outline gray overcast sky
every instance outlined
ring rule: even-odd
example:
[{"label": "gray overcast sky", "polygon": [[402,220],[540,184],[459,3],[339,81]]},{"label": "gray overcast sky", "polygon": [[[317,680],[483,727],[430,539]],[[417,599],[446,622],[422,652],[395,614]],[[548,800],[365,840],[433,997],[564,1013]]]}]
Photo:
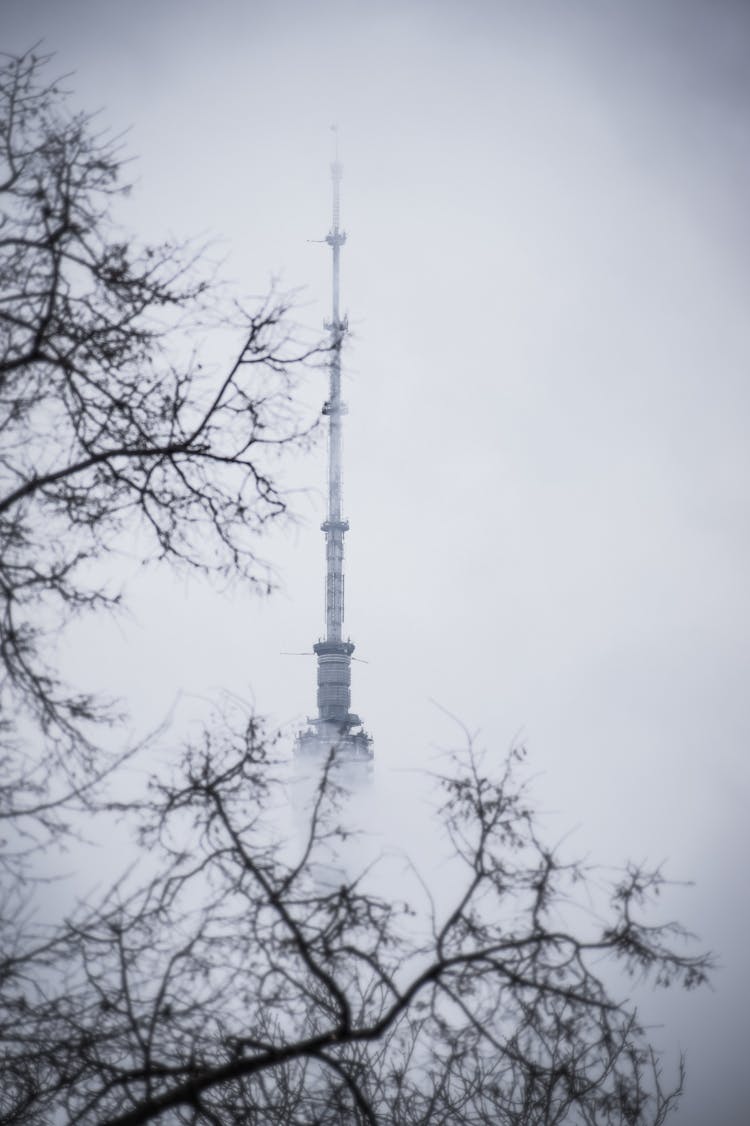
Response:
[{"label": "gray overcast sky", "polygon": [[[577,826],[572,845],[608,862],[649,856],[698,886],[675,892],[670,906],[719,953],[723,966],[713,994],[643,1001],[663,1043],[688,1050],[688,1093],[680,1123],[739,1125],[748,1033],[748,831],[750,452],[748,439],[749,375],[750,4],[725,0],[585,0],[534,2],[339,2],[4,0],[0,13],[4,47],[21,50],[43,37],[85,108],[102,107],[102,122],[128,132],[138,189],[122,220],[145,236],[202,234],[221,239],[228,274],[243,292],[263,292],[274,273],[289,287],[305,286],[300,319],[319,326],[328,302],[328,254],[306,240],[324,236],[329,225],[329,123],[339,122],[343,138],[344,298],[355,331],[347,357],[346,505],[352,528],[347,545],[347,622],[366,665],[355,665],[353,703],[375,737],[380,789],[393,806],[398,766],[419,764],[455,734],[430,698],[454,712],[500,753],[521,730],[553,832]],[[151,572],[134,580],[136,618],[111,631],[82,628],[68,656],[79,675],[127,694],[142,725],[156,720],[177,691],[237,690],[292,730],[314,703],[314,662],[279,654],[308,648],[322,629],[321,449],[289,473],[294,484],[314,487],[297,502],[302,525],[269,543],[284,589],[265,605],[244,596],[181,588]],[[323,376],[308,397],[326,397]]]}]

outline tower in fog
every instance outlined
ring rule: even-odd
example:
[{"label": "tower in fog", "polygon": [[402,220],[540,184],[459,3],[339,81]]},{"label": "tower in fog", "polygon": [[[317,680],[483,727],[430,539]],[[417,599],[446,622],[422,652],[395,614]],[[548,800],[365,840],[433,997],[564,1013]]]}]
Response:
[{"label": "tower in fog", "polygon": [[325,240],[332,250],[332,316],[325,326],[330,336],[329,395],[322,412],[327,421],[328,443],[327,470],[327,515],[321,527],[325,537],[326,574],[325,581],[325,636],[312,646],[317,659],[317,716],[308,718],[309,727],[298,735],[296,750],[299,754],[320,753],[328,754],[334,747],[336,756],[348,760],[370,761],[373,756],[371,737],[365,732],[360,717],[351,710],[351,661],[355,646],[343,633],[344,611],[344,537],[350,526],[343,515],[342,424],[347,409],[341,398],[341,354],[343,341],[348,331],[348,320],[340,314],[340,257],[347,236],[340,228],[340,188],[342,169],[337,153],[331,166],[332,186],[332,227]]}]

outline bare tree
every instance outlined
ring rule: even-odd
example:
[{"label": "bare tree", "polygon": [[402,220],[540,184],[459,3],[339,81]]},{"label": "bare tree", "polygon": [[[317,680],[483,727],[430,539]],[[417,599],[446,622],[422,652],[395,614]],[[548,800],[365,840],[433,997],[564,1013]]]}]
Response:
[{"label": "bare tree", "polygon": [[16,998],[14,1034],[7,1049],[22,1116],[6,1110],[6,1121],[94,1123],[127,1126],[158,1120],[175,1123],[524,1124],[589,1123],[601,1126],[663,1122],[677,1094],[661,1090],[658,1064],[631,1008],[614,997],[603,976],[607,962],[619,962],[626,972],[690,988],[704,981],[709,959],[682,950],[680,927],[643,922],[642,911],[663,883],[659,873],[628,868],[610,888],[605,914],[589,906],[594,874],[544,846],[516,775],[517,751],[494,776],[471,747],[439,777],[438,818],[447,831],[456,866],[453,902],[440,909],[426,895],[422,907],[378,891],[374,871],[352,874],[336,887],[315,875],[325,843],[347,850],[346,833],[338,827],[339,786],[335,762],[324,764],[308,815],[306,835],[295,852],[284,842],[269,813],[285,804],[280,765],[259,722],[250,719],[243,732],[213,724],[200,745],[188,750],[177,779],[154,784],[152,799],[141,810],[143,839],[158,874],[137,891],[120,890],[61,935],[43,990]]},{"label": "bare tree", "polygon": [[70,112],[59,83],[46,81],[49,59],[32,53],[6,58],[0,72],[0,650],[0,704],[4,785],[0,785],[0,816],[53,828],[53,810],[66,795],[82,795],[101,772],[103,759],[92,739],[96,724],[113,718],[114,711],[89,693],[67,688],[48,657],[55,632],[74,614],[115,608],[120,598],[96,563],[138,534],[140,550],[191,569],[233,575],[267,588],[270,575],[256,555],[258,531],[287,508],[275,474],[273,455],[281,446],[300,441],[306,430],[291,399],[295,375],[306,355],[290,337],[285,303],[269,300],[250,313],[234,308],[233,326],[242,339],[236,358],[223,372],[204,367],[195,346],[188,352],[184,342],[218,316],[222,303],[200,254],[172,243],[141,247],[118,228],[111,215],[113,202],[126,193],[119,142],[98,131],[91,117]]},{"label": "bare tree", "polygon": [[51,637],[77,612],[107,610],[118,604],[101,564],[136,526],[152,554],[172,564],[269,585],[256,551],[258,532],[286,509],[272,457],[307,434],[291,399],[295,373],[310,354],[290,337],[283,302],[241,315],[242,346],[225,372],[207,369],[184,343],[211,318],[215,295],[188,248],[138,246],[116,228],[110,210],[123,191],[118,144],[96,132],[91,118],[70,113],[57,85],[44,80],[48,60],[28,53],[0,69],[0,482],[0,690],[2,771],[0,819],[27,837],[3,850],[7,889],[0,912],[0,1125],[75,1123],[339,1124],[650,1124],[663,1123],[679,1092],[662,1089],[659,1065],[634,1014],[602,976],[607,963],[689,988],[704,981],[710,960],[685,950],[679,926],[648,923],[642,914],[662,882],[660,873],[627,868],[597,913],[585,910],[592,874],[544,845],[517,777],[518,751],[495,774],[470,747],[438,778],[438,815],[452,853],[456,893],[448,906],[432,901],[426,885],[401,900],[380,884],[376,869],[321,880],[321,856],[349,844],[338,811],[345,793],[335,756],[322,765],[297,851],[277,820],[287,801],[288,764],[258,721],[216,717],[173,779],[154,778],[147,796],[126,806],[107,805],[138,830],[142,862],[99,901],[79,904],[63,922],[46,926],[21,911],[24,871],[13,848],[44,847],[113,765],[95,744],[95,727],[113,715],[98,699],[67,687],[50,653]]}]

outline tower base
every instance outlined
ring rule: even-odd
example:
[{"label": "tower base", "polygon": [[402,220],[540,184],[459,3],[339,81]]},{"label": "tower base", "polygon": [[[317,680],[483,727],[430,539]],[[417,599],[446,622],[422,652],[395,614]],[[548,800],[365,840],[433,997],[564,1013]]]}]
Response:
[{"label": "tower base", "polygon": [[298,755],[308,757],[327,758],[332,752],[336,763],[358,762],[367,764],[373,761],[373,739],[362,729],[354,731],[349,724],[339,725],[311,719],[312,726],[298,734],[294,750]]}]

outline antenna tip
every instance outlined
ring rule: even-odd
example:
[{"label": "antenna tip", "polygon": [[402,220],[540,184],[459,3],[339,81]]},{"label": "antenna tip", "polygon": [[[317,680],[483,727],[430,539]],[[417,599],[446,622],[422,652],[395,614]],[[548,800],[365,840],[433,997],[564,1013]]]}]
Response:
[{"label": "antenna tip", "polygon": [[339,167],[338,177],[334,174],[335,178],[340,178],[339,154],[339,130],[337,124],[332,124],[330,128],[334,135],[334,164]]}]

